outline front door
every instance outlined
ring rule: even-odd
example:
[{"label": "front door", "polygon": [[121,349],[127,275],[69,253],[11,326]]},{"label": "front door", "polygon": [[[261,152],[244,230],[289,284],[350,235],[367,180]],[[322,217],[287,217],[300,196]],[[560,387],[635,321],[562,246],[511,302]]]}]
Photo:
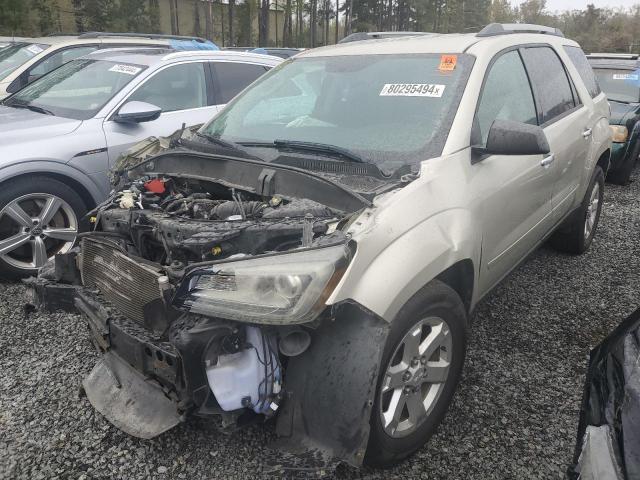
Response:
[{"label": "front door", "polygon": [[[551,225],[551,200],[556,168],[553,163],[548,163],[548,155],[491,155],[474,165],[473,187],[478,193],[478,209],[483,232],[480,277],[481,291],[489,290],[538,244]],[[534,99],[519,50],[515,49],[500,54],[493,62],[486,76],[474,122],[472,144],[485,146],[490,127],[495,119],[516,121],[536,125],[538,121]]]}]

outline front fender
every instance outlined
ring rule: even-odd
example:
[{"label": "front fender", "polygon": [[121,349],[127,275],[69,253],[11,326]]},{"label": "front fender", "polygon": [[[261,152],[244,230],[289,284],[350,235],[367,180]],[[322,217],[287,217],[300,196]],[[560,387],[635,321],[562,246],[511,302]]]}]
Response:
[{"label": "front fender", "polygon": [[[391,227],[383,227],[393,220],[379,218],[375,225],[357,238],[357,251],[343,280],[327,303],[339,302],[351,298],[389,322],[393,320],[400,309],[415,293],[451,266],[462,260],[471,259],[474,266],[474,285],[478,284],[477,280],[481,243],[481,229],[475,224],[471,211],[457,208],[440,212],[417,224],[387,244],[387,233],[391,233]],[[473,297],[472,306],[476,302]]]}]

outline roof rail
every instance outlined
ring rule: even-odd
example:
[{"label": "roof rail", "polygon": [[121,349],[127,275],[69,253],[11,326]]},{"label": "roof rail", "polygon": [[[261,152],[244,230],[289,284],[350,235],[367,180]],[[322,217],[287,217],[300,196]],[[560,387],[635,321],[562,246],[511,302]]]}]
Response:
[{"label": "roof rail", "polygon": [[508,34],[521,33],[532,33],[553,35],[557,36],[564,37],[562,31],[556,28],[532,24],[526,24],[510,23],[508,24],[492,23],[483,28],[480,32],[475,35],[478,37],[488,37]]},{"label": "roof rail", "polygon": [[124,33],[102,32],[86,32],[78,35],[78,38],[83,39],[90,39],[108,37],[116,37],[139,38],[156,39],[177,40],[194,41],[202,43],[208,42],[204,38],[192,36],[182,36],[158,34],[136,33]]},{"label": "roof rail", "polygon": [[640,59],[640,55],[631,53],[591,53],[586,56],[590,58],[609,59],[626,59],[633,60]]}]

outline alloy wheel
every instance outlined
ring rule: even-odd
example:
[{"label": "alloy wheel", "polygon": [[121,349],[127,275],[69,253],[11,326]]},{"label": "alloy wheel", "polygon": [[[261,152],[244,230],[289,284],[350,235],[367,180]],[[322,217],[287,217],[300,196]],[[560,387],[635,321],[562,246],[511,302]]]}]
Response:
[{"label": "alloy wheel", "polygon": [[598,208],[600,199],[599,196],[600,188],[598,183],[596,182],[593,187],[589,201],[586,211],[586,215],[584,227],[584,236],[585,240],[589,239],[594,229],[596,223],[598,212]]},{"label": "alloy wheel", "polygon": [[451,364],[452,342],[450,328],[441,317],[429,317],[414,324],[398,344],[386,368],[379,399],[379,412],[385,433],[394,438],[404,437],[415,431],[429,416],[442,392],[449,374]]},{"label": "alloy wheel", "polygon": [[55,195],[43,193],[34,193],[19,197],[6,205],[0,212],[0,258],[9,265],[19,269],[32,269],[41,267],[57,253],[65,253],[74,245],[78,232],[78,220],[75,213],[68,203]]}]

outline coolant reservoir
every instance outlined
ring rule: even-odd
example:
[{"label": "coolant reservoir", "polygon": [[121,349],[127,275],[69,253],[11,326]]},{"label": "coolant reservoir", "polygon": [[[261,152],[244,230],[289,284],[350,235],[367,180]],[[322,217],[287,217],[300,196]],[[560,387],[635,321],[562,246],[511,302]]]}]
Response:
[{"label": "coolant reservoir", "polygon": [[[226,411],[236,410],[249,405],[243,404],[243,399],[248,398],[253,410],[257,413],[263,413],[268,410],[270,402],[268,399],[274,391],[279,389],[280,370],[274,353],[268,344],[263,342],[261,332],[257,327],[246,327],[246,341],[255,347],[246,349],[237,353],[220,355],[216,365],[208,366],[206,370],[209,385],[221,408]],[[268,377],[265,381],[265,366],[263,362],[267,364],[266,371]],[[266,347],[266,361],[264,357],[264,347]]]}]

